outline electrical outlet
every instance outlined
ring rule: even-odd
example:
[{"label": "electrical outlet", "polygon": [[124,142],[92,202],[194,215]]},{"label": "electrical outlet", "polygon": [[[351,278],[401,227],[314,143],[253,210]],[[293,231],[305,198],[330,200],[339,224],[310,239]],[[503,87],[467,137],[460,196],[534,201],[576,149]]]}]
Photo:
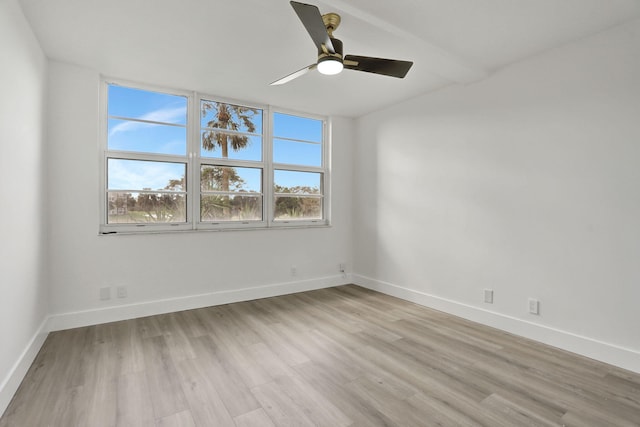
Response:
[{"label": "electrical outlet", "polygon": [[339,272],[344,273],[345,273],[346,269],[346,263],[340,263],[339,266]]},{"label": "electrical outlet", "polygon": [[493,290],[491,289],[484,289],[484,302],[487,303],[492,304],[493,302]]},{"label": "electrical outlet", "polygon": [[294,265],[295,266],[291,266],[291,276],[297,276],[297,267]]},{"label": "electrical outlet", "polygon": [[533,298],[529,298],[528,303],[529,314],[539,315],[539,302],[538,300]]},{"label": "electrical outlet", "polygon": [[117,298],[126,298],[127,296],[127,288],[124,286],[119,286],[116,291],[117,294]]},{"label": "electrical outlet", "polygon": [[104,287],[99,289],[99,296],[100,300],[110,300],[111,298],[111,288],[109,287]]}]

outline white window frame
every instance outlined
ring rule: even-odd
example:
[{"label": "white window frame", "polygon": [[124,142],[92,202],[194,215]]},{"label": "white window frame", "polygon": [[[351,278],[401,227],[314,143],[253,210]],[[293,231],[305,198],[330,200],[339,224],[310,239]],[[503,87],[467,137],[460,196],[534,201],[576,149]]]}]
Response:
[{"label": "white window frame", "polygon": [[[193,196],[193,183],[189,177],[191,151],[189,133],[190,125],[193,121],[193,92],[161,88],[156,86],[129,82],[115,79],[102,79],[100,90],[100,127],[101,131],[100,144],[100,211],[99,233],[106,234],[144,232],[184,231],[193,229],[192,222],[193,215],[192,204],[190,200]],[[130,160],[143,160],[184,163],[186,170],[185,174],[186,186],[186,221],[182,223],[146,223],[124,224],[108,224],[108,217],[107,189],[108,181],[108,168],[107,164],[109,158],[114,158]],[[108,150],[108,85],[115,85],[159,93],[187,97],[186,151],[185,156],[111,150]]]},{"label": "white window frame", "polygon": [[[99,186],[99,234],[133,234],[196,231],[255,230],[293,228],[312,228],[330,226],[331,199],[330,194],[331,124],[329,118],[323,116],[190,91],[173,89],[119,79],[103,77],[100,84]],[[115,85],[172,95],[187,97],[187,154],[183,156],[108,150],[108,85]],[[108,158],[117,158],[135,160],[149,160],[186,163],[186,194],[187,198],[185,223],[154,223],[108,224],[108,187]],[[200,137],[201,125],[200,110],[201,100],[239,105],[245,107],[260,109],[263,115],[262,158],[260,162],[217,158],[203,158],[200,154]],[[262,220],[209,222],[200,220],[200,171],[203,164],[214,164],[220,166],[262,168]],[[273,113],[279,113],[322,121],[322,166],[316,167],[273,163]],[[322,219],[275,220],[274,169],[322,173]]]},{"label": "white window frame", "polygon": [[[273,142],[275,138],[272,132],[269,134],[270,152],[271,158],[269,175],[271,180],[270,185],[271,190],[270,197],[270,205],[269,226],[274,228],[283,227],[299,227],[329,225],[330,199],[329,194],[330,186],[329,174],[330,152],[329,148],[331,145],[329,139],[330,131],[329,122],[326,117],[322,116],[304,113],[276,107],[271,107],[269,117],[269,130],[273,129],[273,122],[274,114],[278,113],[321,121],[322,125],[321,158],[321,167],[281,163],[275,163],[273,160]],[[321,189],[322,211],[322,218],[318,219],[303,219],[275,220],[275,209],[274,174],[276,169],[292,171],[322,173]]]},{"label": "white window frame", "polygon": [[[268,225],[267,218],[268,212],[265,208],[266,193],[268,193],[266,185],[266,168],[268,152],[265,148],[268,132],[268,123],[269,107],[266,105],[254,104],[212,95],[196,94],[198,117],[197,125],[193,126],[193,137],[194,145],[193,156],[194,160],[193,174],[198,183],[197,196],[193,199],[194,204],[193,211],[195,215],[194,220],[194,228],[200,230],[241,229],[264,228]],[[221,221],[217,222],[201,221],[200,214],[200,169],[203,164],[212,164],[225,167],[239,167],[262,168],[262,187],[261,191],[262,201],[262,220],[234,221]],[[201,125],[200,108],[202,100],[235,105],[262,110],[262,145],[261,162],[219,158],[205,158],[201,157],[200,137]]]}]

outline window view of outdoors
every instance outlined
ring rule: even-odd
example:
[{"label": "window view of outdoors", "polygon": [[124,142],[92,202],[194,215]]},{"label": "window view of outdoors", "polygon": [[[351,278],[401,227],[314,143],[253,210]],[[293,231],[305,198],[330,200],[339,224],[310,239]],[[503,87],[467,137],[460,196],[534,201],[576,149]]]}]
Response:
[{"label": "window view of outdoors", "polygon": [[108,126],[107,147],[110,153],[107,162],[107,195],[108,223],[183,223],[187,221],[186,210],[187,197],[185,184],[187,143],[187,97],[177,96],[111,85],[108,94]]},{"label": "window view of outdoors", "polygon": [[274,177],[274,199],[275,209],[274,220],[321,219],[323,215],[322,202],[322,173],[314,171],[322,166],[322,144],[323,138],[322,121],[279,113],[274,113],[274,122],[273,139]]},{"label": "window view of outdoors", "polygon": [[[264,153],[264,114],[262,109],[203,99],[199,100],[199,124],[187,124],[188,97],[162,93],[108,84],[106,174],[107,224],[174,224],[178,223],[209,224],[263,222],[266,217],[276,221],[314,220],[323,219],[323,140],[323,120],[279,113],[273,113],[273,128],[272,153]],[[192,132],[188,126],[199,126],[199,151],[193,160],[187,155],[196,145],[188,142]],[[265,188],[265,171],[273,171],[272,188]],[[195,212],[190,215],[191,196],[195,201]],[[265,196],[273,210],[265,213]],[[192,176],[200,182],[188,183]],[[199,174],[190,168],[199,168]]]},{"label": "window view of outdoors", "polygon": [[[201,124],[201,155],[203,164],[201,168],[200,221],[207,222],[236,221],[259,221],[263,219],[262,186],[262,168],[251,168],[236,166],[237,161],[262,162],[262,110],[203,99],[200,104]],[[216,159],[224,159],[225,164],[216,163]]]}]

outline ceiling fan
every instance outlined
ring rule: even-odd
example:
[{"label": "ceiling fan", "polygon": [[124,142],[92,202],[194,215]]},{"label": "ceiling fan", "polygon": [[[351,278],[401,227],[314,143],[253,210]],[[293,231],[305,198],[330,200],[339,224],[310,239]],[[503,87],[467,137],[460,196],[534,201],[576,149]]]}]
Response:
[{"label": "ceiling fan", "polygon": [[318,49],[318,57],[317,62],[275,81],[270,85],[281,85],[297,78],[316,68],[321,74],[332,75],[340,73],[344,68],[400,78],[404,78],[414,62],[362,56],[350,55],[343,56],[343,45],[341,41],[333,37],[333,33],[339,25],[341,20],[340,16],[334,12],[322,15],[316,6],[294,1],[289,1]]}]

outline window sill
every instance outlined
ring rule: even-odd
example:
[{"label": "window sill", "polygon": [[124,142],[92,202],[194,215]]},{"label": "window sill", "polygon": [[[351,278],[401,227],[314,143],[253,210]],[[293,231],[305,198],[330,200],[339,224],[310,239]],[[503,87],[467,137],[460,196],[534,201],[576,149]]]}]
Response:
[{"label": "window sill", "polygon": [[148,228],[144,230],[139,229],[121,230],[115,230],[103,229],[98,232],[98,236],[135,235],[160,234],[185,234],[219,232],[254,231],[266,230],[311,229],[331,228],[333,226],[327,221],[323,221],[315,224],[306,222],[296,224],[291,222],[284,224],[275,224],[270,226],[250,227],[217,227],[190,229],[169,229],[165,228],[159,229]]}]

